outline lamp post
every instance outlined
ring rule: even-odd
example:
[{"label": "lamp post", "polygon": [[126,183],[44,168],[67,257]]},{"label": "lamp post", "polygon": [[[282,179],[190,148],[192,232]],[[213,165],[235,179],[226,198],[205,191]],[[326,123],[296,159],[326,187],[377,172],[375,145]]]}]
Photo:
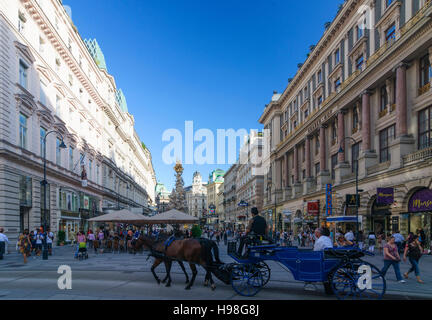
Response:
[{"label": "lamp post", "polygon": [[54,133],[58,134],[61,138],[61,143],[58,148],[64,149],[68,147],[64,144],[63,136],[58,132],[59,131],[53,130],[46,133],[43,140],[44,142],[44,146],[43,159],[44,165],[43,170],[44,178],[42,182],[41,183],[43,187],[44,192],[43,203],[43,229],[45,234],[43,242],[43,251],[42,256],[43,260],[48,260],[48,252],[47,239],[46,239],[48,235],[47,230],[47,219],[46,198],[46,188],[47,184],[46,171],[46,141],[49,134]]},{"label": "lamp post", "polygon": [[[271,191],[271,187],[269,187],[269,185],[273,185],[274,186],[275,194],[275,199],[274,214],[274,218],[276,219],[277,201],[276,186],[269,178],[268,181],[266,191],[269,191],[269,188]],[[274,238],[273,231],[273,215],[270,216],[271,220],[271,228],[272,238]]]},{"label": "lamp post", "polygon": [[[358,181],[358,159],[357,161],[355,171],[355,180],[356,200],[356,207],[355,205],[356,211],[356,224],[357,234],[356,239],[358,245],[359,242],[359,217],[358,212],[359,202],[358,204],[359,196]],[[350,139],[355,145],[357,142],[357,141],[351,137],[345,137],[341,142],[340,148],[339,149],[339,153],[344,153],[344,151],[343,144],[346,139]],[[353,163],[354,165],[354,160]]]},{"label": "lamp post", "polygon": [[246,209],[246,214],[245,212],[246,220],[246,225],[247,227],[248,217],[248,209],[247,209],[249,204],[244,200],[241,200],[238,204],[239,207],[245,207]]}]

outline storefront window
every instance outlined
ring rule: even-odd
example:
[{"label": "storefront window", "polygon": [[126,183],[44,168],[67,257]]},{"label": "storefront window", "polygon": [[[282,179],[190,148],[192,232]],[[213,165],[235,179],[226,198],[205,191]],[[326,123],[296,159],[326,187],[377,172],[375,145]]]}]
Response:
[{"label": "storefront window", "polygon": [[22,176],[20,177],[19,186],[19,194],[20,206],[28,207],[32,207],[32,179],[29,177]]}]

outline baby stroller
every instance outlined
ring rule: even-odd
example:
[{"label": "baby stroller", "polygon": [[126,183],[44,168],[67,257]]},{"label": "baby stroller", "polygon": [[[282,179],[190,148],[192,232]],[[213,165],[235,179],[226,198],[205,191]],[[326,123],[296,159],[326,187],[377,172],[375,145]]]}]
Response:
[{"label": "baby stroller", "polygon": [[79,242],[77,256],[78,260],[88,259],[88,253],[87,249],[86,244],[85,242],[81,242],[80,244]]}]

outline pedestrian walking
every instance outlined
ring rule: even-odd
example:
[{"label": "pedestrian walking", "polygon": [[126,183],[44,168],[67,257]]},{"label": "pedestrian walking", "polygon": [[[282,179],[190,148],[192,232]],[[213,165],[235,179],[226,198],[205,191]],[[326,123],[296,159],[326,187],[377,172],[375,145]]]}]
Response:
[{"label": "pedestrian walking", "polygon": [[418,235],[417,237],[416,235],[409,238],[404,251],[404,254],[403,259],[405,263],[408,255],[409,262],[411,263],[411,267],[404,275],[404,276],[407,280],[409,276],[409,273],[414,272],[418,282],[423,284],[424,282],[420,277],[419,261],[422,255],[423,249],[419,240]]},{"label": "pedestrian walking", "polygon": [[48,253],[51,257],[52,253],[52,250],[54,237],[54,233],[50,231],[50,228],[47,228],[46,237],[48,252]]},{"label": "pedestrian walking", "polygon": [[405,238],[401,235],[399,230],[392,235],[395,239],[395,244],[396,244],[398,248],[398,252],[401,253],[402,253],[404,249],[403,247],[403,243],[405,240]]},{"label": "pedestrian walking", "polygon": [[36,245],[36,249],[35,254],[38,256],[40,256],[42,250],[42,246],[44,238],[44,237],[41,231],[39,230],[38,230],[36,235],[36,239],[35,243]]},{"label": "pedestrian walking", "polygon": [[400,270],[400,263],[401,259],[398,250],[397,246],[395,243],[395,239],[392,235],[391,237],[390,235],[388,243],[385,245],[383,250],[384,254],[384,266],[381,272],[384,278],[387,272],[387,271],[390,266],[393,266],[397,280],[397,281],[401,283],[405,283],[406,281],[402,279],[401,273]]},{"label": "pedestrian walking", "polygon": [[228,239],[228,233],[226,230],[223,235],[224,245],[227,245]]},{"label": "pedestrian walking", "polygon": [[368,251],[372,253],[374,253],[375,249],[376,241],[376,237],[374,233],[374,232],[371,231],[368,236]]},{"label": "pedestrian walking", "polygon": [[89,249],[93,249],[93,244],[95,240],[95,236],[92,230],[93,229],[89,229],[87,237],[88,242],[89,246]]},{"label": "pedestrian walking", "polygon": [[361,250],[363,250],[364,244],[364,234],[362,230],[360,230],[358,234],[358,239],[359,243],[358,243],[360,251]]},{"label": "pedestrian walking", "polygon": [[4,259],[3,258],[3,256],[6,252],[6,248],[8,247],[9,242],[8,238],[4,233],[4,229],[2,228],[0,228],[0,260]]},{"label": "pedestrian walking", "polygon": [[24,263],[25,265],[27,262],[27,256],[28,258],[31,254],[31,248],[32,250],[31,243],[31,239],[28,228],[27,230],[26,228],[23,233],[19,236],[18,244],[20,253],[23,255]]}]

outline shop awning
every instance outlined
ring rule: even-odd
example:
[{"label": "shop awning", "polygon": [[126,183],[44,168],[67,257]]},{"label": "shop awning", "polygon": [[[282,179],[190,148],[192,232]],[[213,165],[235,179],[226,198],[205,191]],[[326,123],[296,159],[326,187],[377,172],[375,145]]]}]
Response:
[{"label": "shop awning", "polygon": [[[332,217],[327,217],[326,220],[328,222],[357,222],[357,217],[355,216],[330,216]],[[360,215],[358,220],[359,222],[361,218]]]},{"label": "shop awning", "polygon": [[198,218],[179,211],[174,209],[167,211],[153,216],[148,218],[143,216],[143,219],[141,219],[141,222],[147,224],[192,224],[198,222],[199,220]]}]

